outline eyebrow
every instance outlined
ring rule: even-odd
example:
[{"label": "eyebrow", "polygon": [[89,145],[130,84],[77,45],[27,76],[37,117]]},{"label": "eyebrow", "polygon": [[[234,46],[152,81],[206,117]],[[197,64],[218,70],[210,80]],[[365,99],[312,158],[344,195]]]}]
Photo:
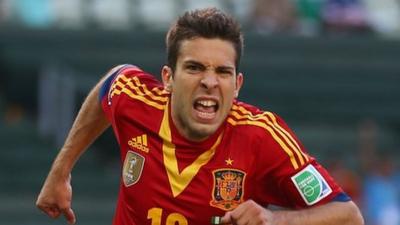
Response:
[{"label": "eyebrow", "polygon": [[220,70],[224,70],[235,71],[234,67],[228,66],[219,66],[215,69]]},{"label": "eyebrow", "polygon": [[[191,64],[202,67],[206,67],[205,65],[200,62],[193,60],[188,60],[184,62],[185,66],[187,64]],[[215,69],[220,70],[230,70],[235,71],[235,68],[231,66],[217,66],[217,68]]]},{"label": "eyebrow", "polygon": [[184,62],[185,65],[190,64],[192,64],[198,66],[205,67],[205,65],[197,61],[193,60],[188,60]]}]

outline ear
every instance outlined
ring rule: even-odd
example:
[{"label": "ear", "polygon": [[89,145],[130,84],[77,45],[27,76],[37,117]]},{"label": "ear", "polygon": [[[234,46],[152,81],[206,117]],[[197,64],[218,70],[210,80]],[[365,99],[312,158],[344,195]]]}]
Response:
[{"label": "ear", "polygon": [[242,86],[243,82],[243,75],[242,73],[238,73],[236,76],[236,86],[234,91],[234,95],[236,99],[237,98],[239,94],[239,92]]},{"label": "ear", "polygon": [[172,69],[168,66],[164,65],[166,66],[163,66],[161,74],[162,80],[165,90],[169,92],[172,91],[173,78],[173,74]]}]

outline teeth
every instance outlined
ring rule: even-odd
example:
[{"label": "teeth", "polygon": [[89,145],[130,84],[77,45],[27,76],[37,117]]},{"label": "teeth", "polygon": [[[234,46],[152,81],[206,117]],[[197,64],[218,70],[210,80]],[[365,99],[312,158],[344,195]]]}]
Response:
[{"label": "teeth", "polygon": [[209,100],[202,100],[198,101],[198,104],[202,104],[200,105],[207,107],[215,106],[217,103],[215,101]]}]

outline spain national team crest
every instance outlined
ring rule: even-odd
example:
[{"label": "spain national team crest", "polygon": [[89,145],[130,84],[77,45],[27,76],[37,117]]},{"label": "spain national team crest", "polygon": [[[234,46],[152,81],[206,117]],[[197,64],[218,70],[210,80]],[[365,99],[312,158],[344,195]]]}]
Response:
[{"label": "spain national team crest", "polygon": [[231,210],[237,207],[243,200],[244,186],[245,176],[246,174],[242,171],[235,169],[219,169],[214,171],[213,172],[213,176],[214,182],[212,198],[210,202],[211,206],[219,208],[226,211]]},{"label": "spain national team crest", "polygon": [[130,186],[138,182],[139,179],[141,175],[143,169],[145,158],[137,153],[132,151],[128,151],[125,158],[123,169],[123,181],[126,187]]}]

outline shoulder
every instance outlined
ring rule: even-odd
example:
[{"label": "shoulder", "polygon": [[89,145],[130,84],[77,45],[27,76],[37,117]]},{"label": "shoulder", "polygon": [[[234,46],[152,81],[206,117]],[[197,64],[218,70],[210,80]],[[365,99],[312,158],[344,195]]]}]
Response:
[{"label": "shoulder", "polygon": [[147,85],[155,85],[159,86],[161,85],[160,81],[157,80],[154,75],[151,74],[146,72],[137,66],[129,64],[124,64],[113,68],[112,71],[114,71],[115,76],[114,81],[118,78],[121,80],[128,81],[128,80],[135,81],[141,81],[139,82],[144,83]]},{"label": "shoulder", "polygon": [[227,118],[227,122],[233,126],[246,127],[250,129],[254,129],[258,132],[264,133],[264,131],[268,131],[272,125],[277,122],[278,117],[274,112],[264,111],[252,105],[244,103],[245,102],[235,101],[232,106],[231,110]]},{"label": "shoulder", "polygon": [[250,139],[253,144],[252,146],[257,146],[257,149],[265,149],[261,147],[267,144],[267,145],[274,140],[274,136],[276,135],[276,131],[277,127],[273,121],[276,121],[276,117],[274,113],[268,111],[264,111],[252,105],[244,103],[245,102],[235,101],[227,117],[227,124],[232,127],[233,132],[241,137],[241,139]]},{"label": "shoulder", "polygon": [[303,146],[293,132],[281,117],[275,113],[268,111],[264,111],[254,106],[241,102],[235,102],[228,116],[227,121],[229,124],[238,128],[237,130],[242,130],[244,135],[246,135],[256,139],[258,144],[258,150],[263,152],[268,151],[268,154],[263,154],[266,156],[273,154],[276,159],[287,160],[288,158],[291,165],[295,170],[306,164],[309,160],[309,158],[306,154]]},{"label": "shoulder", "polygon": [[109,90],[108,94],[108,98],[111,99],[116,96],[122,96],[128,100],[132,100],[141,102],[153,107],[160,109],[164,109],[167,98],[169,93],[165,91],[161,83],[152,75],[144,71],[138,67],[133,65],[128,64],[124,64],[116,67],[111,71],[114,71],[113,78]]}]

